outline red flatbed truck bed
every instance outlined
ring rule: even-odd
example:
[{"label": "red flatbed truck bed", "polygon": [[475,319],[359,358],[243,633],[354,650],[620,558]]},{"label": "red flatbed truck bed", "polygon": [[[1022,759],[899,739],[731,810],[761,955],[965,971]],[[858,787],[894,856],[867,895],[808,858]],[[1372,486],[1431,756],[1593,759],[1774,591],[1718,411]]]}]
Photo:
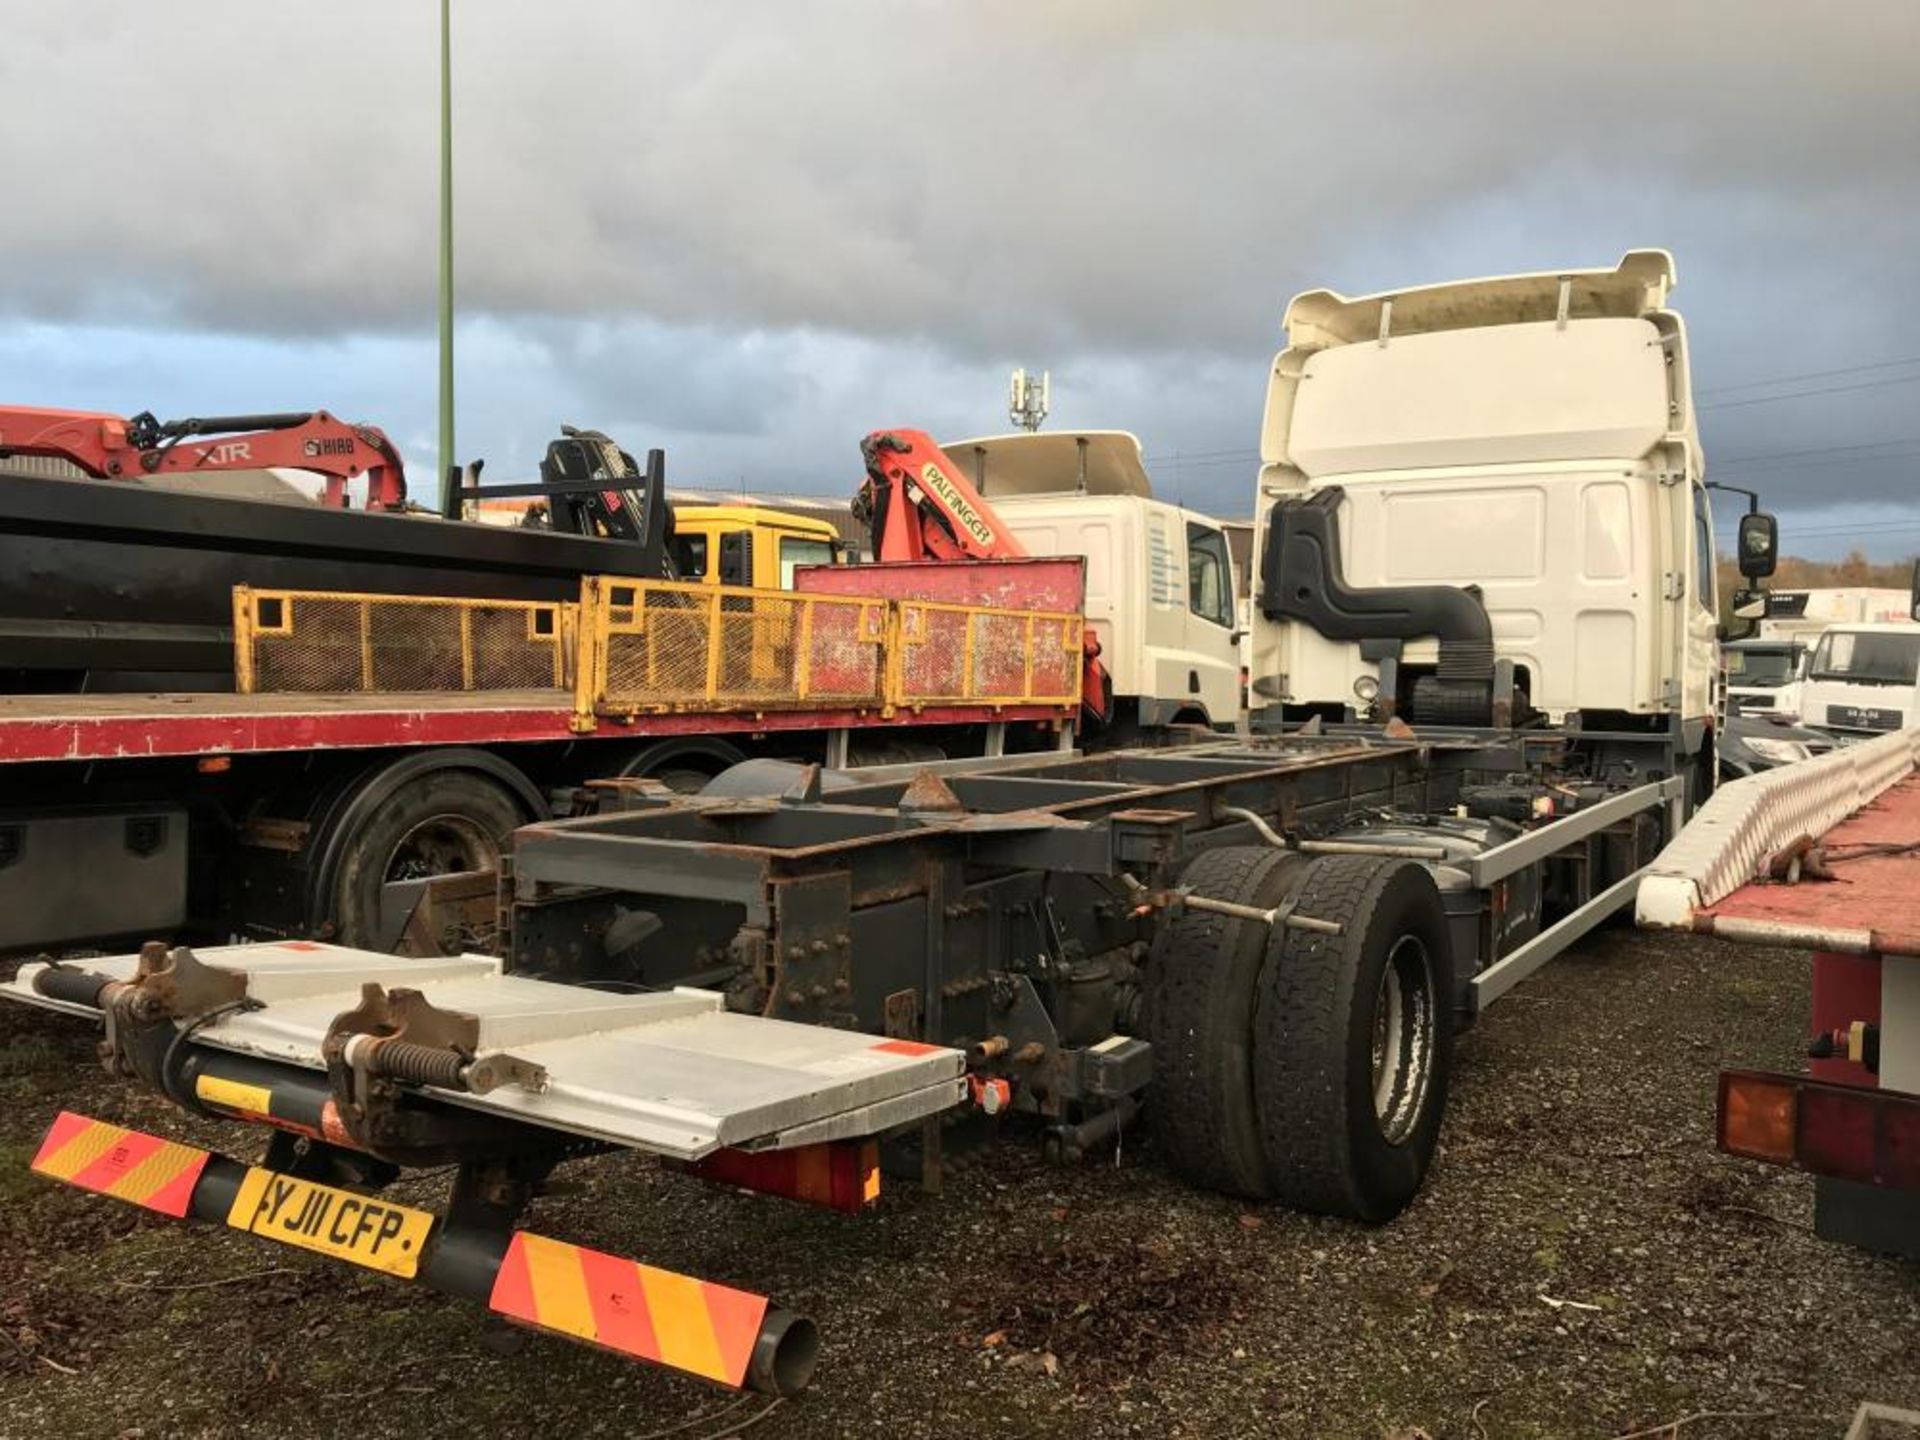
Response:
[{"label": "red flatbed truck bed", "polygon": [[1771,938],[1828,952],[1882,957],[1920,957],[1920,858],[1911,847],[1920,844],[1920,773],[1901,780],[1818,838],[1823,860],[1835,873],[1831,882],[1808,878],[1798,883],[1750,882],[1699,914],[1697,925],[1706,931],[1737,939]]},{"label": "red flatbed truck bed", "polygon": [[385,694],[200,694],[0,696],[0,764],[211,756],[418,746],[483,746],[546,742],[593,742],[688,735],[758,736],[786,732],[976,725],[986,722],[1057,722],[1068,718],[1057,705],[1006,705],[985,714],[979,706],[930,706],[891,717],[852,708],[687,711],[600,719],[590,732],[575,729],[573,695],[560,689],[479,693],[439,692]]},{"label": "red flatbed truck bed", "polygon": [[1719,1147],[1734,1155],[1808,1171],[1815,1176],[1815,1231],[1838,1242],[1920,1258],[1920,728],[1896,733],[1725,786],[1655,863],[1638,896],[1642,925],[1685,929],[1737,942],[1813,951],[1809,1067],[1799,1074],[1727,1069],[1720,1075],[1716,1130]]}]

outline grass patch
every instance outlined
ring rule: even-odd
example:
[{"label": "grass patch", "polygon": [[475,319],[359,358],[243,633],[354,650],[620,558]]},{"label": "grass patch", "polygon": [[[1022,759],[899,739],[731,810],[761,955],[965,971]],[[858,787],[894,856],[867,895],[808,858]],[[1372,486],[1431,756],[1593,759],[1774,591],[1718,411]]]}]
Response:
[{"label": "grass patch", "polygon": [[43,1034],[29,1033],[12,1037],[0,1043],[0,1079],[9,1079],[51,1072],[71,1067],[74,1062],[68,1047]]}]

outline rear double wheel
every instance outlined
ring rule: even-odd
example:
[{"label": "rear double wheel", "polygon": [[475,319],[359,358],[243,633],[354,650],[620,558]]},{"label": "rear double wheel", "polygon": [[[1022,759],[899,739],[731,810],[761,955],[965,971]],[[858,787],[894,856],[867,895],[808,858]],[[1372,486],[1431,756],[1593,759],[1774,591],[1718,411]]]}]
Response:
[{"label": "rear double wheel", "polygon": [[513,830],[530,819],[513,793],[492,778],[466,770],[446,769],[415,775],[383,797],[382,803],[349,823],[342,834],[330,899],[336,937],[345,944],[371,948],[384,938],[383,893],[389,884],[472,871],[497,870]]},{"label": "rear double wheel", "polygon": [[[1154,1067],[1148,1114],[1156,1146],[1176,1170],[1196,1185],[1240,1195],[1266,1198],[1272,1191],[1252,1089],[1253,1006],[1268,947],[1268,926],[1262,921],[1188,907],[1160,931],[1149,960],[1145,1009]],[[1181,883],[1194,894],[1265,910],[1279,903],[1300,860],[1295,856],[1269,848],[1228,847],[1202,853],[1186,870]]]},{"label": "rear double wheel", "polygon": [[1305,858],[1286,852],[1237,847],[1207,853],[1190,867],[1182,883],[1194,894],[1267,909],[1288,901],[1295,913],[1340,925],[1337,935],[1191,909],[1166,927],[1153,951],[1147,996],[1156,1066],[1150,1111],[1157,1143],[1174,1168],[1194,1183],[1252,1198],[1273,1198],[1300,1209],[1378,1223],[1398,1214],[1417,1193],[1432,1158],[1445,1105],[1452,1046],[1452,963],[1444,910],[1430,874],[1413,861],[1365,856]]}]

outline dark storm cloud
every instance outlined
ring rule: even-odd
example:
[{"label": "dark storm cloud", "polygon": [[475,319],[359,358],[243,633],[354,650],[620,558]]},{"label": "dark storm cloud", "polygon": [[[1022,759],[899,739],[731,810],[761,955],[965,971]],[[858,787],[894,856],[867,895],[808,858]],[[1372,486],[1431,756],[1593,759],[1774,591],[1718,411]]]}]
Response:
[{"label": "dark storm cloud", "polygon": [[[1703,387],[1920,352],[1906,318],[1920,303],[1920,116],[1912,88],[1920,6],[1893,0],[1823,6],[1626,0],[1599,10],[1512,3],[1304,5],[1114,3],[550,3],[462,0],[455,6],[462,313],[499,330],[495,354],[590,409],[704,438],[729,463],[786,462],[816,429],[844,435],[883,399],[931,414],[979,411],[988,429],[1006,362],[1051,363],[1063,393],[1107,409],[1078,422],[1133,425],[1157,452],[1251,444],[1264,368],[1287,296],[1320,283],[1353,292],[1462,274],[1610,263],[1632,245],[1675,249]],[[191,329],[298,340],[424,332],[434,301],[435,7],[426,3],[86,5],[1,4],[0,105],[15,204],[0,232],[0,312],[41,321]],[[1709,453],[1746,454],[1920,434],[1920,386],[1709,412]],[[1784,473],[1780,486],[1871,500],[1905,495],[1911,468],[1890,462]]]}]

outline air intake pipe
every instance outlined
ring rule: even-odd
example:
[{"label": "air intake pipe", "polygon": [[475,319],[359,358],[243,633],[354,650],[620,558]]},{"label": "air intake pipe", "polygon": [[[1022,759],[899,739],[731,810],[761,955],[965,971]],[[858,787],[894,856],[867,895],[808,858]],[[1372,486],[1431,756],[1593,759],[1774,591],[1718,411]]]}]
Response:
[{"label": "air intake pipe", "polygon": [[1262,554],[1260,608],[1267,619],[1290,619],[1305,623],[1328,639],[1353,642],[1400,641],[1432,635],[1439,640],[1437,673],[1415,683],[1411,719],[1444,724],[1487,724],[1492,722],[1495,660],[1490,620],[1478,597],[1463,588],[1443,585],[1353,588],[1344,579],[1340,557],[1338,509],[1345,494],[1341,487],[1330,486],[1308,495],[1281,500],[1271,510]]}]

